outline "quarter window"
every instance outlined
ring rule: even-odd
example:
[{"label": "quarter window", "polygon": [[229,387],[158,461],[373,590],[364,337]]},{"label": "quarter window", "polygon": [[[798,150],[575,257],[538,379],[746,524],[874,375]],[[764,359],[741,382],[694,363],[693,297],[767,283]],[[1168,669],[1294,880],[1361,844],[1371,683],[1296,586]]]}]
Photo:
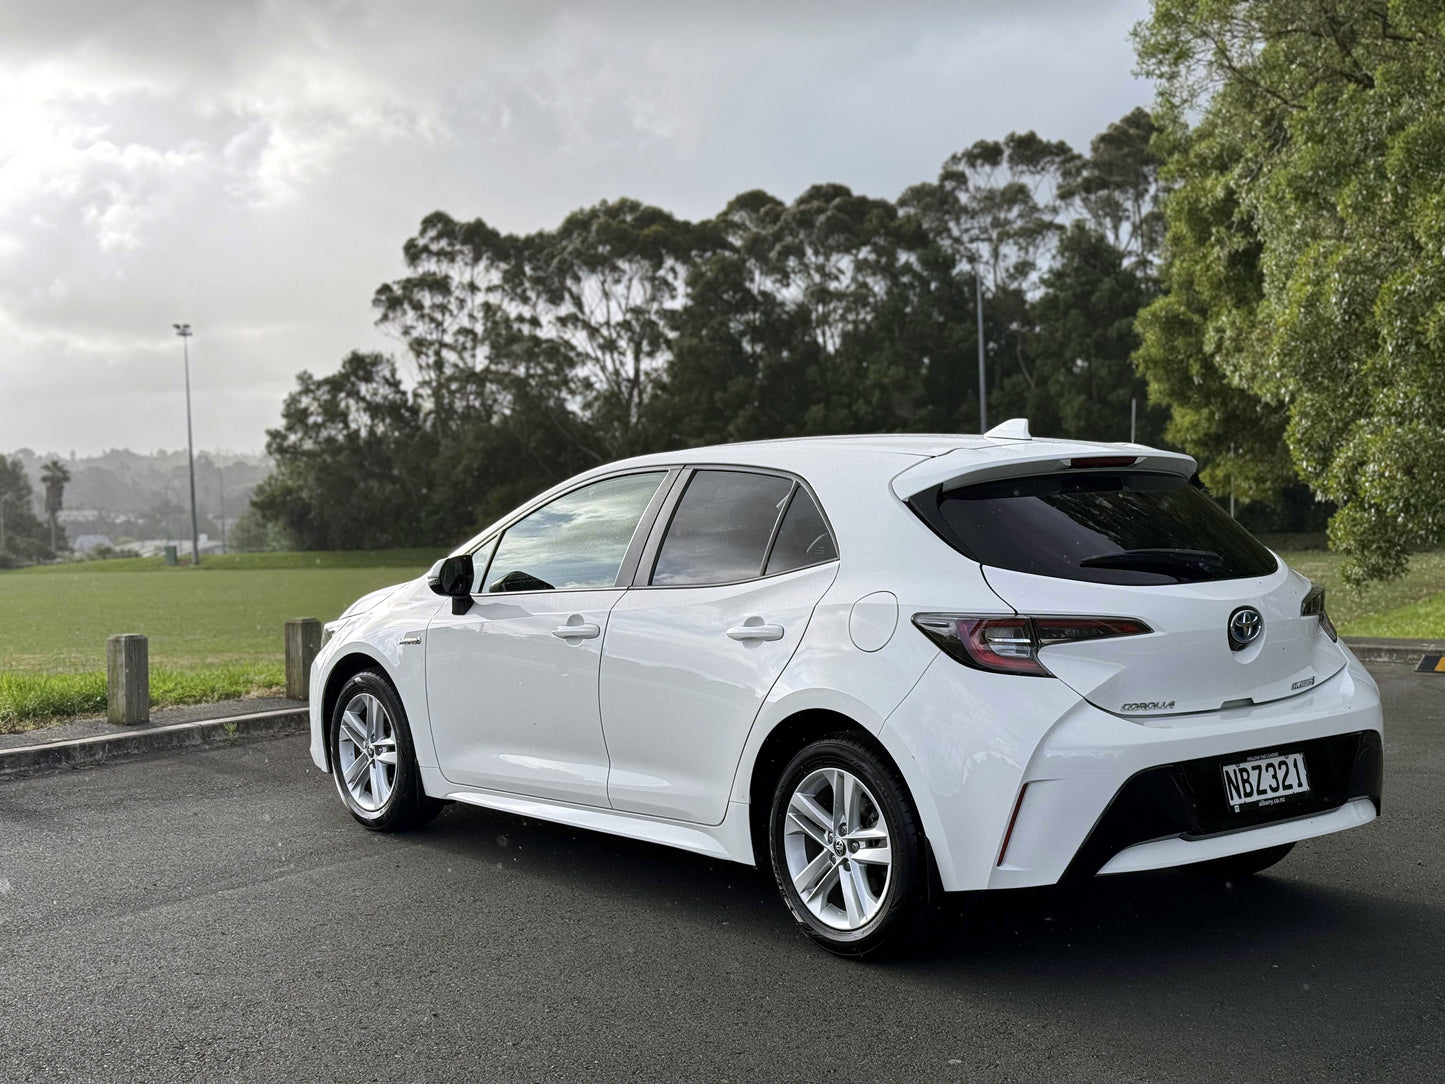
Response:
[{"label": "quarter window", "polygon": [[509,527],[503,535],[486,576],[487,593],[560,589],[600,589],[613,587],[640,518],[664,477],[665,471],[608,478],[562,495]]},{"label": "quarter window", "polygon": [[735,471],[701,470],[694,473],[678,505],[661,546],[651,581],[653,585],[682,586],[732,583],[761,576],[769,544],[793,487],[792,480],[774,475]]},{"label": "quarter window", "polygon": [[832,537],[817,505],[806,489],[798,485],[788,506],[767,562],[765,573],[771,575],[837,559],[837,551]]}]

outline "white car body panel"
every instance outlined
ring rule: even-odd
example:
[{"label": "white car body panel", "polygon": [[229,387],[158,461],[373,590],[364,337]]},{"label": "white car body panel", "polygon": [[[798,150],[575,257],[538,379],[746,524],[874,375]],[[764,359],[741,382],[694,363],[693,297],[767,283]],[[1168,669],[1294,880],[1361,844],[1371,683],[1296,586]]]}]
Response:
[{"label": "white car body panel", "polygon": [[749,835],[749,809],[745,804],[731,803],[722,822],[717,825],[698,825],[652,816],[528,797],[478,788],[458,787],[448,782],[434,769],[424,769],[422,773],[424,787],[429,794],[472,805],[677,848],[721,859],[750,864],[752,851]]},{"label": "white car body panel", "polygon": [[[837,573],[837,562],[738,584],[701,587],[652,587],[631,589],[611,612],[600,686],[602,718],[612,765],[607,789],[612,808],[702,824],[719,824],[724,817],[739,752],[764,700],[804,638],[814,607]],[[729,639],[729,631],[766,624],[783,630],[776,641]],[[710,659],[706,680],[698,680],[697,658]]]},{"label": "white car body panel", "polygon": [[[456,619],[422,578],[370,597],[337,623],[312,670],[312,759],[327,769],[325,699],[357,665],[376,666],[392,681],[405,705],[427,794],[753,863],[753,817],[772,796],[753,793],[754,770],[771,734],[822,711],[873,736],[895,763],[915,804],[945,891],[1014,888],[1058,882],[1125,782],[1156,766],[1345,733],[1383,730],[1378,692],[1360,663],[1297,611],[1306,583],[1283,567],[1268,577],[1141,588],[1058,579],[982,567],[929,530],[905,503],[908,496],[945,483],[1058,468],[1074,456],[1131,456],[1148,469],[1188,476],[1195,467],[1189,457],[1139,446],[946,435],[788,439],[641,457],[572,478],[504,517],[453,552],[470,552],[543,502],[602,476],[645,467],[746,467],[792,473],[811,487],[838,543],[837,561],[739,585],[687,588],[627,586],[604,591],[477,595],[473,615]],[[1038,656],[1057,676],[1029,677],[974,669],[947,656],[912,624],[913,614],[935,612],[1010,616],[1020,612],[1127,616],[1144,619],[1157,634],[1048,646]],[[1369,820],[1357,801],[1335,810],[1207,838],[1143,841],[1109,858],[1102,873],[1176,865],[1320,835]],[[543,634],[515,639],[540,645],[536,657],[499,651],[491,661],[462,645],[512,639],[470,630],[493,606],[531,608],[518,622],[596,621],[601,635],[574,643]],[[1234,656],[1216,651],[1224,632],[1217,613],[1244,597],[1264,613],[1263,643]],[[782,640],[746,643],[728,639],[726,629],[750,617],[784,626]],[[1168,710],[1121,712],[1124,703],[1170,701]],[[1279,665],[1255,665],[1273,651]],[[1256,703],[1220,707],[1247,696]]]},{"label": "white car body panel", "polygon": [[[1289,696],[1336,674],[1346,663],[1345,647],[1320,634],[1315,620],[1300,618],[1300,604],[1310,587],[1310,582],[1281,563],[1272,575],[1255,579],[1155,585],[1146,590],[1115,584],[1073,582],[1061,593],[1057,579],[991,567],[984,573],[993,591],[1022,613],[1107,614],[1143,619],[1153,630],[1151,634],[1045,647],[1039,657],[1054,675],[1104,710],[1129,714],[1124,704],[1172,702],[1169,712],[1186,713],[1219,710],[1224,704],[1243,697],[1261,703]],[[1226,628],[1230,612],[1246,601],[1263,613],[1265,633],[1245,650],[1230,650]]]},{"label": "white car body panel", "polygon": [[[1337,733],[1382,729],[1378,688],[1352,654],[1345,670],[1309,692],[1272,703],[1217,712],[1125,719],[1093,707],[1060,681],[1036,680],[1027,715],[1012,709],[1005,690],[982,688],[960,674],[1017,682],[1012,675],[974,675],[946,658],[939,658],[879,734],[907,779],[932,844],[942,883],[948,891],[1040,886],[1058,882],[1113,797],[1132,776],[1146,768],[1254,747],[1289,744]],[[1026,782],[1028,787],[1004,856],[999,855],[1016,804]],[[1235,833],[1239,853],[1271,844],[1252,842],[1252,829]]]},{"label": "white car body panel", "polygon": [[1265,825],[1248,832],[1191,841],[1179,838],[1152,841],[1131,846],[1118,853],[1097,872],[1100,876],[1173,867],[1221,858],[1254,850],[1291,843],[1368,824],[1378,816],[1373,803],[1369,798],[1356,798],[1332,811],[1291,821]]},{"label": "white car body panel", "polygon": [[[454,615],[445,607],[431,621],[426,637],[428,712],[438,766],[451,783],[588,805],[607,807],[608,753],[598,708],[598,675],[609,612],[625,593],[620,589],[522,592],[479,597],[466,614]],[[598,633],[587,638],[558,636],[555,631],[572,627]]]},{"label": "white car body panel", "polygon": [[[329,759],[325,746],[326,721],[322,713],[325,691],[334,666],[340,661],[360,657],[383,671],[398,691],[410,711],[420,715],[421,730],[426,739],[416,741],[416,754],[421,765],[435,764],[425,708],[427,696],[423,642],[424,632],[433,615],[448,604],[431,592],[424,577],[367,596],[346,613],[352,614],[330,624],[334,630],[321,648],[311,668],[309,707],[311,730],[310,758],[323,770],[329,770]],[[386,603],[361,610],[360,602],[380,596]]]}]

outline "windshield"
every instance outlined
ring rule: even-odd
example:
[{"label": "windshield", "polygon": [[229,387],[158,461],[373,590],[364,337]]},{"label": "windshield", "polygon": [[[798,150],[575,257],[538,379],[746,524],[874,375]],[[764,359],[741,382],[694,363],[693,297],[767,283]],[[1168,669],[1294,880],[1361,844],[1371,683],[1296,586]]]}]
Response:
[{"label": "windshield", "polygon": [[1205,494],[1178,475],[1135,471],[1055,474],[1006,479],[920,493],[910,502],[919,515],[955,548],[983,564],[1037,575],[1102,583],[1146,585],[1233,579],[1268,575],[1278,567],[1274,555],[1234,521]]}]

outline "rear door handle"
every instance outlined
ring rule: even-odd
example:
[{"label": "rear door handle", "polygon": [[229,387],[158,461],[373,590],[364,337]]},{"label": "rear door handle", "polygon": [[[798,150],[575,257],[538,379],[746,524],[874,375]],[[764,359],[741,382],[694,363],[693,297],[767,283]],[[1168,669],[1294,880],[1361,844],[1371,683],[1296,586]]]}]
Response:
[{"label": "rear door handle", "polygon": [[582,622],[573,624],[565,624],[552,629],[552,636],[564,639],[588,639],[598,637],[601,631],[600,626],[594,623]]},{"label": "rear door handle", "polygon": [[737,641],[776,641],[782,639],[785,634],[785,630],[781,625],[760,623],[752,624],[745,623],[728,629],[726,635],[730,638]]}]

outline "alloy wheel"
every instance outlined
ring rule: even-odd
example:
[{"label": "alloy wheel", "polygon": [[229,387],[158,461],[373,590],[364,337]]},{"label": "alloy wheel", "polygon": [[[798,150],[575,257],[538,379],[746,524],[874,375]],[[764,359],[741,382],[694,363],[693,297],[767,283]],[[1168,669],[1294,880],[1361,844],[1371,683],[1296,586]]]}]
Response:
[{"label": "alloy wheel", "polygon": [[843,768],[826,767],[813,770],[798,783],[789,799],[783,831],[783,846],[788,875],[805,907],[824,925],[842,931],[856,931],[871,922],[881,911],[891,882],[892,854],[889,827],[876,797],[858,776]]},{"label": "alloy wheel", "polygon": [[337,741],[340,778],[351,799],[359,809],[371,813],[382,810],[395,789],[398,760],[396,737],[393,721],[381,701],[371,693],[359,692],[346,705],[340,719]]}]

